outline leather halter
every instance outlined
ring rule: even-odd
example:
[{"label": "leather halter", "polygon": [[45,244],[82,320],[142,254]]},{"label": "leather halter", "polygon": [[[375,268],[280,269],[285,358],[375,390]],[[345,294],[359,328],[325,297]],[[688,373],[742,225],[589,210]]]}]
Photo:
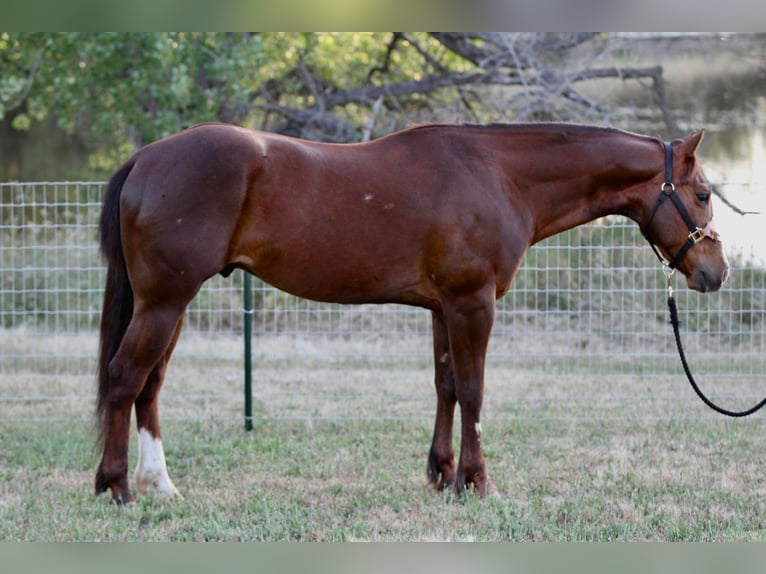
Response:
[{"label": "leather halter", "polygon": [[[707,237],[719,242],[719,237],[712,225],[712,219],[702,228],[695,225],[680,198],[676,193],[673,181],[673,160],[672,147],[669,142],[661,141],[665,154],[665,170],[664,181],[661,186],[661,192],[645,224],[641,229],[642,234],[648,242],[664,268],[671,272],[676,269],[690,248]],[[661,206],[669,197],[689,230],[688,239],[675,256],[668,262],[662,255],[657,247],[648,236],[649,229],[654,217]]]}]

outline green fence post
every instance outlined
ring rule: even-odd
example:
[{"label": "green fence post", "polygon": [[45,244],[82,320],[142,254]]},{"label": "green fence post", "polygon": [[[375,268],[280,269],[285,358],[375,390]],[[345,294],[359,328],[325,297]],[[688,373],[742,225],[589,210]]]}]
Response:
[{"label": "green fence post", "polygon": [[252,390],[252,322],[253,311],[252,302],[252,276],[245,270],[244,275],[243,302],[244,328],[244,391],[245,395],[244,408],[245,431],[253,431]]}]

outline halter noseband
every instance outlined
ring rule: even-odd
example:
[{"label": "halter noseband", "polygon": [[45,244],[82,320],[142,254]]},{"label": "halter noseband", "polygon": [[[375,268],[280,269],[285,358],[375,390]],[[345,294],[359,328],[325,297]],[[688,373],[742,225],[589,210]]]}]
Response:
[{"label": "halter noseband", "polygon": [[[673,160],[672,147],[669,142],[661,141],[665,154],[665,172],[664,181],[661,186],[661,192],[652,210],[646,223],[641,229],[642,234],[647,240],[667,273],[672,273],[678,266],[690,248],[707,237],[718,241],[718,235],[712,227],[712,219],[702,228],[695,225],[680,198],[676,193],[673,181]],[[652,221],[658,210],[667,198],[670,198],[686,225],[689,231],[687,240],[676,255],[668,262],[662,255],[657,247],[647,235]]]}]

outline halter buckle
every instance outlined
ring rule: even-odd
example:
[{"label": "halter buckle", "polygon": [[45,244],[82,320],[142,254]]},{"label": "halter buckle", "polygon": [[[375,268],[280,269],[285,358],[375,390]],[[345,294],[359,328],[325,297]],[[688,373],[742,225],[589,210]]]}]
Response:
[{"label": "halter buckle", "polygon": [[697,226],[694,230],[689,233],[688,238],[695,244],[703,240],[705,236],[705,231]]}]

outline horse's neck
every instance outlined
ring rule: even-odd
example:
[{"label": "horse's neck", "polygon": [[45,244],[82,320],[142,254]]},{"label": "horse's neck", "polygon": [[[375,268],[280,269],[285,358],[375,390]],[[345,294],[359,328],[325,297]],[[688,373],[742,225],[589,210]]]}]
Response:
[{"label": "horse's neck", "polygon": [[[545,174],[535,170],[536,176],[530,179],[523,194],[534,222],[534,232],[533,243],[603,216],[615,214],[625,215],[636,221],[640,221],[642,205],[645,203],[642,192],[647,182],[663,172],[661,147],[650,139],[622,134],[607,134],[602,137],[594,138],[583,144],[572,143],[573,148],[568,150],[559,146],[549,152],[558,154],[557,159],[541,157],[540,161],[551,161],[551,171]],[[544,147],[539,153],[546,154]]]}]

